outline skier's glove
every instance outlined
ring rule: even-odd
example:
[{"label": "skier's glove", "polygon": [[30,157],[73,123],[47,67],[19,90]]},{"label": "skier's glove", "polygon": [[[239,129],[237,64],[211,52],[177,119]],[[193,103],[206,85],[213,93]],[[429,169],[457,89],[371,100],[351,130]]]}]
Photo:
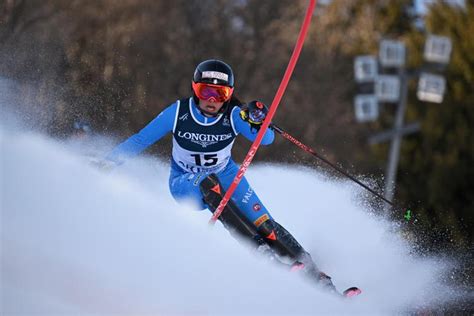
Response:
[{"label": "skier's glove", "polygon": [[242,119],[250,124],[252,128],[259,130],[268,112],[268,108],[262,102],[258,101],[252,101],[247,104],[243,105],[240,112],[240,115]]}]

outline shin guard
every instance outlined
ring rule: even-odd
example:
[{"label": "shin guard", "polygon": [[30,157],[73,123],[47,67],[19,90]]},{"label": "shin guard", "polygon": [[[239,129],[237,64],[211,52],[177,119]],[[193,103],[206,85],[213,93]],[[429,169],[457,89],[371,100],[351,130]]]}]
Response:
[{"label": "shin guard", "polygon": [[300,259],[300,258],[305,252],[302,246],[298,242],[288,231],[275,221],[270,219],[262,223],[258,228],[258,232],[273,249],[281,256],[285,256],[290,258],[296,261]]},{"label": "shin guard", "polygon": [[[264,243],[252,222],[251,222],[243,215],[241,213],[238,208],[232,200],[230,200],[219,217],[219,219],[227,230],[233,235],[249,240],[257,247]],[[225,193],[225,192],[215,174],[211,174],[203,180],[200,185],[200,189],[204,200],[212,212],[216,210]]]},{"label": "shin guard", "polygon": [[289,257],[294,262],[291,269],[293,271],[302,270],[307,276],[318,284],[332,291],[336,290],[329,276],[319,270],[309,254],[287,230],[274,220],[271,219],[266,221],[258,227],[258,231],[265,240],[270,246],[273,249],[281,256]]}]

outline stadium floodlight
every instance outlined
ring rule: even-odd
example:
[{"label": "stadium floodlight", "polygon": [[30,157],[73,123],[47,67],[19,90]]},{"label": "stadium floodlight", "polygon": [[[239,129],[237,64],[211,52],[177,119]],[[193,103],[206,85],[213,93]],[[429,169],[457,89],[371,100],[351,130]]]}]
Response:
[{"label": "stadium floodlight", "polygon": [[388,102],[398,102],[400,95],[400,77],[393,75],[379,75],[375,82],[375,95],[379,101]]},{"label": "stadium floodlight", "polygon": [[356,56],[354,64],[354,70],[355,78],[356,82],[363,83],[371,82],[375,81],[378,72],[378,68],[377,61],[376,57],[371,55],[365,55],[361,56]]},{"label": "stadium floodlight", "polygon": [[405,64],[406,51],[405,46],[402,41],[387,40],[383,40],[380,42],[379,53],[379,58],[380,62],[383,67],[403,67]]},{"label": "stadium floodlight", "polygon": [[425,73],[423,73],[420,75],[417,92],[417,96],[419,100],[424,101],[438,103],[442,102],[446,87],[446,81],[443,76]]},{"label": "stadium floodlight", "polygon": [[445,64],[449,63],[451,51],[452,51],[452,43],[450,37],[441,36],[429,35],[425,43],[424,52],[424,57],[426,61],[431,62]]},{"label": "stadium floodlight", "polygon": [[[420,128],[420,123],[416,122],[405,126],[404,119],[407,105],[408,83],[412,76],[410,72],[405,69],[407,50],[402,41],[382,40],[379,45],[378,62],[369,61],[368,56],[358,56],[355,60],[354,64],[355,78],[356,82],[361,83],[361,90],[366,90],[373,85],[374,95],[357,95],[354,100],[355,114],[358,122],[375,121],[379,115],[379,102],[386,102],[397,103],[393,129],[375,135],[368,140],[372,144],[391,140],[385,180],[384,198],[388,201],[392,200],[395,192],[396,178],[402,137],[417,132]],[[442,102],[446,87],[446,81],[444,76],[422,73],[419,78],[417,94],[419,100],[433,102]],[[429,66],[437,66],[448,63],[452,49],[452,45],[450,39],[446,37],[430,35],[425,44],[424,57],[426,61],[439,64]],[[392,203],[387,203],[384,208],[387,215]],[[377,70],[373,72],[371,63],[375,64]],[[374,72],[376,75],[375,80],[369,79]],[[438,69],[443,67],[430,67]],[[378,74],[379,71],[385,74]],[[420,73],[417,69],[415,73]]]},{"label": "stadium floodlight", "polygon": [[354,104],[356,120],[359,122],[365,122],[374,121],[378,119],[379,113],[378,103],[377,99],[375,95],[356,95]]}]

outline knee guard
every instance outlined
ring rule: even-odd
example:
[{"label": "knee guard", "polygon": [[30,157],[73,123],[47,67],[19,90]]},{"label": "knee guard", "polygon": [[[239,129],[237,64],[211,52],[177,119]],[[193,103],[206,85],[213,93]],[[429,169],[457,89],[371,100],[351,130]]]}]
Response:
[{"label": "knee guard", "polygon": [[[240,211],[233,201],[230,200],[219,217],[219,219],[227,230],[233,235],[235,235],[251,241],[256,247],[260,246],[263,242],[255,227]],[[205,203],[209,206],[210,210],[214,213],[223,197],[225,192],[215,174],[211,174],[200,183],[200,189]]]}]

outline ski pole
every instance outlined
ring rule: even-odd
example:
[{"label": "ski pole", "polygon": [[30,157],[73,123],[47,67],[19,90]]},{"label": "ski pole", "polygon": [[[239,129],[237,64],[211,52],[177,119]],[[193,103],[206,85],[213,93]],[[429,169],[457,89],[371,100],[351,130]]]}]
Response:
[{"label": "ski pole", "polygon": [[317,158],[324,162],[340,173],[347,177],[367,190],[376,196],[392,206],[395,207],[394,203],[376,192],[340,168],[336,166],[326,159],[317,153],[311,148],[302,143],[298,140],[276,125],[271,122],[270,126],[273,130],[305,151],[311,154]]},{"label": "ski pole", "polygon": [[257,136],[247,154],[234,179],[218,206],[209,222],[212,226],[216,221],[224,209],[248,168],[259,147],[264,134],[269,126],[288,84],[303,46],[304,41],[310,24],[316,2],[316,0],[310,0],[300,32],[298,36],[296,44],[285,72],[279,87],[273,100],[268,113],[257,135]]}]

